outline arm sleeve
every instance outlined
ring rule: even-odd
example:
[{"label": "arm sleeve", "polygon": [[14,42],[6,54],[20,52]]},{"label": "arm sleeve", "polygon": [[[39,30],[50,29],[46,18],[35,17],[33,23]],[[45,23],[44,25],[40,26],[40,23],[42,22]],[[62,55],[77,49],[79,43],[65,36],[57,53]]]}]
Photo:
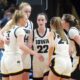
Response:
[{"label": "arm sleeve", "polygon": [[69,30],[69,37],[72,39],[74,39],[75,36],[79,36],[79,32],[78,29],[73,28]]}]

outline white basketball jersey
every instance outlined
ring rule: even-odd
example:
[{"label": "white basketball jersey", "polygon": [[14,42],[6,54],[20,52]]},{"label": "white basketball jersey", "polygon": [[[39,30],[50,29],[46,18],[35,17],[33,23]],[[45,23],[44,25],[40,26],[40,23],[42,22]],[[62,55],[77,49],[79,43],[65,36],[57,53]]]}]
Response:
[{"label": "white basketball jersey", "polygon": [[34,50],[38,52],[39,53],[48,53],[49,44],[48,35],[48,34],[50,31],[47,27],[46,30],[43,36],[40,36],[37,29],[34,30],[34,42],[33,46]]},{"label": "white basketball jersey", "polygon": [[[9,40],[10,35],[10,31],[4,33],[4,38],[8,40]],[[6,52],[9,50],[8,44],[5,44],[5,41],[4,44],[4,48]]]},{"label": "white basketball jersey", "polygon": [[[21,27],[21,29],[19,26],[15,26],[15,28],[10,31],[9,38],[9,44],[7,45],[6,43],[5,48],[5,54],[12,54],[16,53],[14,54],[19,53],[21,54],[22,53],[20,49],[19,48],[17,40],[17,36],[20,35],[26,36],[24,35],[26,34],[25,31],[22,29],[25,27]],[[16,35],[16,36],[15,37],[15,35]]]},{"label": "white basketball jersey", "polygon": [[66,38],[67,37],[67,41],[63,41],[59,35],[57,34],[56,33],[55,42],[55,52],[53,52],[57,54],[56,55],[69,56],[69,40],[68,38],[65,33]]},{"label": "white basketball jersey", "polygon": [[26,35],[24,40],[26,45],[28,44],[28,38],[31,31],[32,33],[33,29],[33,23],[30,21],[29,20],[27,26],[25,26],[24,31],[25,31],[27,36]]}]

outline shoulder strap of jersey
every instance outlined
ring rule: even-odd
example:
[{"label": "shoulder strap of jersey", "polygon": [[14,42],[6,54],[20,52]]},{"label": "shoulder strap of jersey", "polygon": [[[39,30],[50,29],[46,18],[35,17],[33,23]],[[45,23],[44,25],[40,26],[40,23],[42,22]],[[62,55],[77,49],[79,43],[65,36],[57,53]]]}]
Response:
[{"label": "shoulder strap of jersey", "polygon": [[31,29],[33,29],[33,25],[32,21],[30,21]]},{"label": "shoulder strap of jersey", "polygon": [[19,27],[18,27],[16,28],[15,28],[14,32],[14,36],[17,38],[16,32]]}]

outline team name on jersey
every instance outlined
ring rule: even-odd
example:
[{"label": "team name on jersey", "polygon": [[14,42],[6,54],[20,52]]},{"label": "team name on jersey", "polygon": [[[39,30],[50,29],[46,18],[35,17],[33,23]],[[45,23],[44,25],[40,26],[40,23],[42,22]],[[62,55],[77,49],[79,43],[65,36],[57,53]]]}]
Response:
[{"label": "team name on jersey", "polygon": [[49,40],[47,39],[43,39],[45,40],[36,40],[36,44],[45,44],[49,43]]}]

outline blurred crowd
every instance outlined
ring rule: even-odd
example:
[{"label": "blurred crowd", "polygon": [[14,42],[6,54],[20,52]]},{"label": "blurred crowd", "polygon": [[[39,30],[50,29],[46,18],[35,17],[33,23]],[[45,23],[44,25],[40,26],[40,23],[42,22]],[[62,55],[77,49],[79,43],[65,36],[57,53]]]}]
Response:
[{"label": "blurred crowd", "polygon": [[11,2],[8,0],[0,0],[0,28],[2,28],[7,22],[7,21],[11,19],[12,15],[14,12],[16,8],[16,5],[13,0],[11,0]]}]

